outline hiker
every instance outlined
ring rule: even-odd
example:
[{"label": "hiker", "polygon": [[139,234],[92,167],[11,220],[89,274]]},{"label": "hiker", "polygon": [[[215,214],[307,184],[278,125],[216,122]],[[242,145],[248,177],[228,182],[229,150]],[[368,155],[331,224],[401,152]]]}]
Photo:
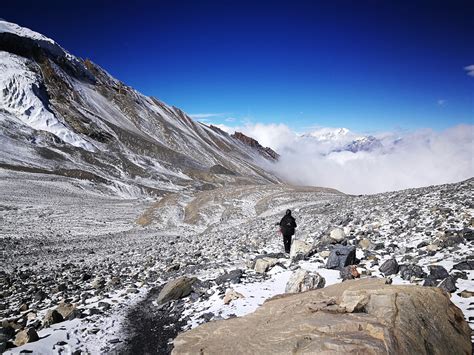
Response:
[{"label": "hiker", "polygon": [[283,240],[285,251],[286,253],[290,253],[291,243],[291,238],[295,233],[295,229],[297,226],[295,220],[295,219],[291,214],[291,210],[288,209],[285,215],[281,220],[279,224],[280,228],[280,232],[281,232],[283,236]]}]

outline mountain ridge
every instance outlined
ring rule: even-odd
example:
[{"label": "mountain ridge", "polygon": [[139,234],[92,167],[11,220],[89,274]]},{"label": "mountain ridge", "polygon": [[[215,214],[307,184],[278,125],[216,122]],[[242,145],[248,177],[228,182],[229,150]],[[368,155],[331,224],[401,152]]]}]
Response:
[{"label": "mountain ridge", "polygon": [[280,179],[261,167],[275,159],[265,150],[257,149],[194,120],[179,108],[167,105],[158,99],[146,96],[109,75],[106,71],[88,59],[83,60],[72,55],[54,41],[33,31],[5,21],[0,21],[0,46],[1,64],[6,74],[0,82],[0,124],[2,128],[0,162],[4,166],[15,166],[52,172],[64,170],[79,170],[101,177],[115,187],[124,184],[140,196],[146,190],[176,190],[247,183],[255,184],[280,183]]}]

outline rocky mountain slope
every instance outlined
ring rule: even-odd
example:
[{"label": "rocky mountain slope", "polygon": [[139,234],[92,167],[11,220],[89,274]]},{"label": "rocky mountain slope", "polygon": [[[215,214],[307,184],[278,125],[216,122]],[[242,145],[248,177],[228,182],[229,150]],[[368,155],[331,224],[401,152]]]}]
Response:
[{"label": "rocky mountain slope", "polygon": [[0,167],[27,172],[39,172],[85,179],[105,186],[113,193],[120,193],[126,196],[161,195],[169,191],[179,191],[185,189],[204,189],[231,183],[275,183],[279,180],[260,167],[265,161],[275,159],[267,151],[257,149],[223,132],[194,121],[178,108],[169,106],[155,98],[145,96],[114,78],[94,63],[73,56],[51,39],[30,30],[5,21],[0,22]]},{"label": "rocky mountain slope", "polygon": [[[208,321],[243,316],[255,310],[267,299],[287,291],[338,284],[345,278],[389,277],[394,284],[413,284],[440,287],[451,294],[451,299],[473,327],[474,318],[473,207],[471,197],[474,181],[367,196],[348,196],[332,190],[274,185],[229,187],[190,194],[176,194],[165,201],[147,202],[106,197],[83,179],[71,186],[64,177],[45,175],[32,179],[29,173],[3,171],[2,181],[7,181],[6,189],[2,189],[0,217],[4,226],[2,242],[3,258],[1,315],[8,346],[12,346],[16,333],[23,329],[34,329],[42,339],[7,351],[14,353],[24,350],[52,352],[83,350],[94,353],[118,350],[126,353],[171,351],[173,338],[180,332]],[[287,208],[292,208],[298,224],[296,250],[290,258],[282,253],[283,245],[275,225]],[[354,248],[358,263],[353,270],[327,268],[332,252],[344,245]],[[166,283],[180,285],[165,297],[161,292]],[[30,179],[22,183],[19,174],[29,175]],[[62,314],[62,318],[51,314],[53,309]],[[295,273],[304,276],[290,282]],[[178,282],[180,277],[188,278],[189,282]],[[162,304],[157,299],[169,299]]]}]

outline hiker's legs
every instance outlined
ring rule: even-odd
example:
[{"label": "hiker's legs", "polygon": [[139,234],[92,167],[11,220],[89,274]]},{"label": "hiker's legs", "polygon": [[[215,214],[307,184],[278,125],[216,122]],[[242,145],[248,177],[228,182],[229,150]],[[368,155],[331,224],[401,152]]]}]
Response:
[{"label": "hiker's legs", "polygon": [[285,251],[286,253],[290,253],[291,245],[291,235],[283,235],[283,239]]}]

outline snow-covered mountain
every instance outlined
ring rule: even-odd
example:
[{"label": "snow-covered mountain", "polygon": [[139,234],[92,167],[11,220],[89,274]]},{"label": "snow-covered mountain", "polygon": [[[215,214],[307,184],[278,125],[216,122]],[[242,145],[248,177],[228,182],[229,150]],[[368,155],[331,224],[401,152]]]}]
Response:
[{"label": "snow-covered mountain", "polygon": [[158,194],[190,188],[204,189],[230,183],[259,183],[279,182],[277,178],[259,167],[264,161],[273,159],[270,155],[224,132],[194,121],[185,113],[176,107],[169,106],[153,97],[147,97],[114,78],[96,64],[70,54],[53,40],[26,28],[4,21],[0,22],[0,167],[30,172],[39,172],[81,178],[97,183],[105,190],[124,193],[128,196],[140,194]]},{"label": "snow-covered mountain", "polygon": [[382,141],[374,136],[368,135],[361,135],[353,132],[346,128],[321,128],[311,132],[303,134],[300,137],[307,140],[312,140],[320,144],[329,148],[327,152],[332,152],[349,151],[355,153],[361,151],[372,151],[383,147]]}]

